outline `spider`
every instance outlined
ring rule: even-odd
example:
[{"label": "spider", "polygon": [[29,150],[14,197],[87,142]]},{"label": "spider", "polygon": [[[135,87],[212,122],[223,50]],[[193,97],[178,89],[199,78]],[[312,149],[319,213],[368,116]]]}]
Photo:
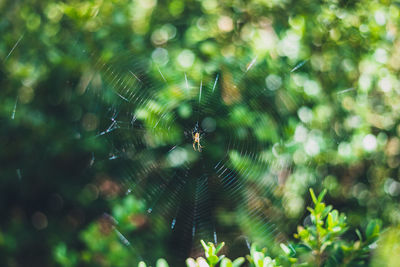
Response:
[{"label": "spider", "polygon": [[[203,150],[201,150],[202,146],[200,144],[200,133],[198,132],[194,132],[196,133],[192,134],[193,140],[194,141],[193,144],[193,149],[196,151],[202,152],[201,151]],[[197,144],[197,150],[196,149],[196,142]]]},{"label": "spider", "polygon": [[[202,147],[200,143],[201,137],[201,130],[198,125],[198,122],[193,130],[192,134],[193,142],[193,147],[194,151],[196,151],[201,152],[203,147]],[[196,147],[196,143],[197,145],[197,150]]]}]

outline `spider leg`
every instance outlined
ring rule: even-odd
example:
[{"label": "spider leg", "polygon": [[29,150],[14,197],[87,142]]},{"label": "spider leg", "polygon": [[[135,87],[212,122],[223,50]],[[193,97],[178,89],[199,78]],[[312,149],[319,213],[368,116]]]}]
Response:
[{"label": "spider leg", "polygon": [[193,146],[194,151],[196,151],[195,143],[194,141]]}]

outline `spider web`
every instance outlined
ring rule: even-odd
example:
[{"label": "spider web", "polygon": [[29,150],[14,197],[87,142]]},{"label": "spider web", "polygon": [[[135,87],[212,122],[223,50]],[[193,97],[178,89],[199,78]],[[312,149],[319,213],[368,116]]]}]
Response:
[{"label": "spider web", "polygon": [[[241,235],[253,241],[257,238],[265,243],[276,239],[283,240],[279,233],[279,210],[282,204],[276,194],[279,174],[289,167],[287,161],[274,152],[275,146],[281,146],[279,136],[269,132],[281,132],[279,116],[274,103],[273,92],[267,89],[256,68],[262,68],[263,61],[257,64],[255,58],[245,62],[228,60],[216,63],[211,73],[194,74],[180,71],[168,71],[169,66],[160,67],[150,60],[125,53],[105,62],[100,59],[91,74],[84,92],[94,104],[89,108],[99,122],[95,136],[108,144],[109,149],[104,156],[94,155],[108,171],[109,176],[121,181],[125,194],[133,194],[146,202],[148,215],[158,227],[169,228],[167,241],[179,248],[181,260],[200,251],[200,239],[216,242],[235,240]],[[197,124],[201,132],[200,144],[203,148],[201,152],[193,150],[193,134]],[[229,224],[223,222],[223,214],[237,214]],[[249,229],[244,234],[240,229]]]}]

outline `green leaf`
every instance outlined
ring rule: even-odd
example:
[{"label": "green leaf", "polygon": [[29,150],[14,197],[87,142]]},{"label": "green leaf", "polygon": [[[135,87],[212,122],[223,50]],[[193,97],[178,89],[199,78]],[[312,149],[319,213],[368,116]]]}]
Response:
[{"label": "green leaf", "polygon": [[212,244],[208,246],[208,250],[206,252],[206,254],[205,252],[207,258],[214,255],[214,251],[215,249]]},{"label": "green leaf", "polygon": [[367,227],[366,232],[367,239],[373,239],[379,235],[380,228],[379,224],[377,220],[372,220],[368,223]]},{"label": "green leaf", "polygon": [[339,223],[339,212],[336,210],[334,210],[331,212],[332,218],[335,224]]},{"label": "green leaf", "polygon": [[257,267],[261,267],[263,266],[264,254],[260,252],[255,252],[252,256],[252,258],[254,262]]},{"label": "green leaf", "polygon": [[330,206],[325,207],[325,208],[322,213],[322,218],[324,218],[331,212],[332,208],[332,206],[328,205]]},{"label": "green leaf", "polygon": [[355,231],[360,241],[362,242],[362,236],[361,232],[357,229]]},{"label": "green leaf", "polygon": [[141,261],[140,263],[139,261],[138,267],[146,267],[147,266],[145,262]]},{"label": "green leaf", "polygon": [[312,207],[307,207],[307,209],[312,215],[314,213],[314,209],[310,208]]},{"label": "green leaf", "polygon": [[325,204],[323,203],[318,203],[316,204],[314,209],[316,214],[318,214],[322,215],[322,214],[325,209]]},{"label": "green leaf", "polygon": [[242,265],[245,261],[246,260],[242,257],[240,257],[236,259],[233,261],[233,267],[238,267]]},{"label": "green leaf", "polygon": [[322,202],[322,201],[325,196],[327,192],[327,191],[325,188],[320,194],[318,197],[318,202]]},{"label": "green leaf", "polygon": [[296,255],[296,251],[294,247],[293,247],[291,243],[289,243],[288,246],[291,252],[290,254],[292,257]]},{"label": "green leaf", "polygon": [[215,254],[219,254],[218,253],[222,248],[225,244],[223,241],[222,243],[221,243],[216,247]]},{"label": "green leaf", "polygon": [[275,265],[275,260],[273,260],[269,257],[265,257],[261,266],[260,264],[260,267],[274,267]]},{"label": "green leaf", "polygon": [[194,259],[192,258],[188,258],[186,261],[186,263],[187,267],[196,267],[196,263]]},{"label": "green leaf", "polygon": [[315,205],[316,204],[318,203],[318,201],[312,188],[309,189],[310,193],[310,194]]},{"label": "green leaf", "polygon": [[371,220],[368,224],[367,226],[366,233],[367,238],[370,238],[372,236],[376,226],[376,224],[375,220]]},{"label": "green leaf", "polygon": [[301,239],[305,239],[309,237],[310,236],[310,232],[309,231],[305,229],[301,229],[298,233],[298,235]]},{"label": "green leaf", "polygon": [[201,245],[202,245],[204,250],[205,250],[206,253],[208,249],[208,247],[204,241],[202,240],[200,240]]},{"label": "green leaf", "polygon": [[233,267],[233,265],[231,261],[232,260],[227,259],[229,258],[226,258],[222,259],[220,266],[221,267]]},{"label": "green leaf", "polygon": [[331,212],[330,214],[329,212],[327,220],[327,225],[329,229],[330,227],[330,229],[334,227],[334,222],[332,216]]},{"label": "green leaf", "polygon": [[256,243],[253,243],[251,246],[250,253],[252,257],[253,257],[253,256],[257,251],[257,247]]},{"label": "green leaf", "polygon": [[207,259],[207,260],[209,264],[209,265],[214,266],[218,263],[219,260],[218,256],[214,255],[210,255]]},{"label": "green leaf", "polygon": [[202,257],[198,257],[196,260],[196,265],[197,267],[199,266],[204,267],[208,267],[210,266],[206,260]]},{"label": "green leaf", "polygon": [[169,267],[169,266],[166,260],[162,258],[158,259],[156,263],[156,267]]},{"label": "green leaf", "polygon": [[285,244],[281,243],[280,245],[281,249],[285,252],[286,255],[289,255],[291,251]]}]

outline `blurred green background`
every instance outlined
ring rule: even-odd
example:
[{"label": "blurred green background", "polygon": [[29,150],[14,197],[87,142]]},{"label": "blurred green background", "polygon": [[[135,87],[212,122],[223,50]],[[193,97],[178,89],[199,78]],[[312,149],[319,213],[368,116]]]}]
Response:
[{"label": "blurred green background", "polygon": [[[221,100],[209,104],[224,105],[236,115],[226,118],[222,112],[214,115],[228,121],[229,129],[245,125],[256,131],[255,144],[266,144],[267,157],[285,163],[276,171],[277,183],[273,188],[271,207],[267,214],[285,222],[277,227],[285,240],[290,239],[298,224],[302,224],[305,216],[305,207],[309,205],[308,188],[329,189],[326,201],[347,215],[352,228],[364,227],[369,219],[378,218],[392,235],[383,235],[383,244],[374,254],[376,263],[382,258],[389,259],[400,220],[400,183],[399,179],[400,151],[400,83],[398,78],[400,67],[399,13],[400,5],[397,1],[281,1],[277,0],[229,1],[158,1],[154,0],[112,1],[4,1],[0,2],[0,121],[0,167],[0,266],[130,266],[143,257],[150,263],[163,256],[172,261],[176,260],[173,243],[169,237],[169,227],[163,219],[149,219],[148,200],[137,195],[125,196],[117,174],[114,180],[103,176],[112,169],[101,163],[92,168],[93,155],[113,156],[110,148],[101,138],[91,138],[105,128],[97,127],[96,120],[108,120],[110,100],[86,95],[86,87],[95,87],[90,79],[95,71],[109,78],[111,88],[117,74],[110,73],[103,62],[121,72],[130,64],[130,58],[143,58],[154,63],[145,70],[154,83],[162,83],[157,67],[172,86],[154,87],[155,92],[161,92],[154,100],[158,106],[166,106],[185,119],[185,106],[173,102],[192,105],[193,94],[183,97],[172,87],[184,84],[184,72],[197,85],[203,79],[212,85],[218,72],[221,76]],[[251,233],[251,222],[235,225],[232,241],[245,233],[251,241],[261,234],[258,227]],[[142,129],[152,128],[154,115],[142,111]],[[240,211],[223,212],[225,222],[246,214],[243,206]],[[257,183],[255,178],[254,185],[242,186],[243,194],[254,194]],[[172,143],[184,137],[175,137],[170,140],[160,138],[154,147],[162,147],[161,143]],[[239,156],[236,163],[244,168],[257,168]],[[128,235],[136,241],[127,247],[119,233]],[[113,226],[113,217],[120,222],[117,230]],[[182,128],[170,130],[182,136]],[[239,92],[229,85],[236,84],[241,88]],[[231,154],[232,164],[235,169],[235,156]],[[245,107],[246,99],[255,100]],[[249,79],[241,78],[249,70]],[[160,149],[154,155],[166,154]]]}]

